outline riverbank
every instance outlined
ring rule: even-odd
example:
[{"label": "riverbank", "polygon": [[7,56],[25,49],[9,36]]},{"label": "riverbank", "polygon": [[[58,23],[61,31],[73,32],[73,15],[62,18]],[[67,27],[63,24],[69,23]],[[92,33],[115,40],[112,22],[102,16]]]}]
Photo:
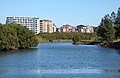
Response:
[{"label": "riverbank", "polygon": [[[102,43],[102,42],[95,42],[94,40],[93,42],[88,42],[88,41],[85,42],[85,41],[84,42],[76,42],[76,43],[72,43],[76,45],[77,44],[77,45],[80,45],[80,44],[85,44],[85,45],[99,45],[104,47],[109,47],[109,48],[117,49],[120,50],[120,41],[119,42],[114,42],[109,44],[108,46],[107,43]],[[107,45],[107,46],[106,45]]]},{"label": "riverbank", "polygon": [[115,42],[113,43],[108,47],[116,49],[120,49],[120,42]]},{"label": "riverbank", "polygon": [[94,45],[101,44],[101,42],[96,41],[92,41],[88,40],[90,41],[84,41],[73,43],[74,44],[78,44],[78,45],[82,44],[87,45]]},{"label": "riverbank", "polygon": [[116,49],[120,49],[120,41],[112,42],[114,43],[109,44],[109,46],[106,46],[106,44],[101,42],[102,41],[96,40],[82,40],[78,42],[74,43],[72,39],[55,39],[57,40],[51,39],[46,39],[39,36],[37,36],[37,38],[41,44],[42,43],[55,42],[73,42],[73,44],[78,45],[82,44],[89,45],[99,45],[104,47],[108,47]]}]

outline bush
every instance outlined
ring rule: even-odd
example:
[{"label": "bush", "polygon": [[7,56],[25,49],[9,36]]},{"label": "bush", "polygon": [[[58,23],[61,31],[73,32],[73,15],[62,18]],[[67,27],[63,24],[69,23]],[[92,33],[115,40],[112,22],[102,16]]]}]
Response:
[{"label": "bush", "polygon": [[12,50],[20,48],[26,48],[30,47],[35,46],[39,43],[38,42],[33,32],[29,30],[23,26],[22,26],[18,24],[10,24],[6,25],[8,24],[2,25],[1,23],[0,28],[0,50],[7,50],[5,51],[10,50]]},{"label": "bush", "polygon": [[72,40],[73,40],[74,44],[75,43],[79,42],[79,36],[75,35]]}]

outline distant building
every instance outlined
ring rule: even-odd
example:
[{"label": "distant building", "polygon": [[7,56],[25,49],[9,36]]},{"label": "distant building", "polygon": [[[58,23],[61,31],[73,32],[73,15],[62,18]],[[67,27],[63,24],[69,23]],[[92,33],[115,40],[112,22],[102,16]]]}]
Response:
[{"label": "distant building", "polygon": [[89,33],[94,33],[94,27],[93,26],[89,26],[79,25],[77,27],[78,32]]},{"label": "distant building", "polygon": [[40,32],[44,33],[45,32],[51,33],[56,32],[56,26],[52,21],[48,20],[40,20]]},{"label": "distant building", "polygon": [[76,27],[66,24],[67,25],[63,25],[62,27],[58,29],[58,32],[76,32]]},{"label": "distant building", "polygon": [[[61,26],[63,27],[57,28],[56,27],[55,23],[54,23],[50,20],[41,20],[38,18],[24,17],[7,17],[6,20],[6,24],[17,23],[18,24],[22,24],[20,25],[24,26],[30,30],[32,30],[32,31],[36,33],[34,34],[45,33],[52,33],[57,31],[58,32],[80,32],[87,33],[91,33],[95,32],[95,27],[91,26],[78,25],[77,27],[75,26],[73,26],[68,24]],[[120,25],[119,22],[118,25]]]},{"label": "distant building", "polygon": [[57,28],[54,22],[53,25],[53,32],[56,32],[57,30]]},{"label": "distant building", "polygon": [[[78,25],[77,27],[77,31],[80,32],[85,32],[86,28],[84,25]],[[84,29],[84,27],[85,27],[85,28]]]},{"label": "distant building", "polygon": [[57,32],[61,32],[61,28],[57,28],[56,32],[57,30]]},{"label": "distant building", "polygon": [[34,31],[36,33],[34,34],[39,34],[40,32],[40,27],[39,18],[35,18],[25,17],[7,17],[6,20],[6,24],[10,24],[14,22],[18,24],[20,24],[27,27],[28,29]]}]

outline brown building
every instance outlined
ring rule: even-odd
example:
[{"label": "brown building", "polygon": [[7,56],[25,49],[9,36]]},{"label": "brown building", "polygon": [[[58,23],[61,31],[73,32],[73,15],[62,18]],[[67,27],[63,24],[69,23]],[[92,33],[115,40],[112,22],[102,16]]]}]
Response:
[{"label": "brown building", "polygon": [[66,24],[67,25],[63,25],[62,27],[58,29],[58,32],[76,32],[76,27]]},{"label": "brown building", "polygon": [[40,32],[46,32],[51,33],[56,32],[56,26],[52,21],[48,20],[40,20]]}]

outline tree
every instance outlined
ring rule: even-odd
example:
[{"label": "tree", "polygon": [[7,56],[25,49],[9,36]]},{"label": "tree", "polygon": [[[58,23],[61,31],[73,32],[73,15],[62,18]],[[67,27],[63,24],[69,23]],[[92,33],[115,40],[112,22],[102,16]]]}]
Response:
[{"label": "tree", "polygon": [[46,40],[51,41],[52,38],[52,41],[56,40],[54,41],[59,40],[57,41],[62,40],[72,40],[73,38],[74,36],[75,38],[75,35],[79,36],[79,40],[90,40],[97,35],[95,34],[97,33],[88,33],[74,32],[57,32],[53,33],[41,33],[40,32],[39,37],[41,37]]},{"label": "tree", "polygon": [[33,31],[30,30],[25,27],[18,24],[11,24],[12,27],[13,25],[13,27],[17,33],[19,46],[18,48],[23,48],[21,49],[28,48],[34,46],[36,46],[38,43],[38,41],[35,36]]},{"label": "tree", "polygon": [[113,12],[111,14],[111,18],[113,26],[115,26],[116,14],[117,13]]},{"label": "tree", "polygon": [[72,40],[73,40],[74,44],[75,43],[79,42],[79,38],[80,39],[78,35],[75,35]]},{"label": "tree", "polygon": [[18,45],[18,39],[16,31],[9,26],[7,25],[0,25],[0,50],[7,50],[5,51],[9,50],[16,49]]},{"label": "tree", "polygon": [[38,43],[38,41],[35,36],[33,32],[23,26],[22,26],[18,24],[6,24],[4,25],[0,25],[0,50],[7,50],[5,51],[12,50],[22,48],[23,49],[24,48],[28,48],[34,46],[36,46]]},{"label": "tree", "polygon": [[103,42],[109,43],[113,41],[115,37],[115,30],[112,23],[112,20],[111,20],[109,15],[105,15],[105,16],[106,17],[102,18],[99,28],[98,26],[97,34],[100,38],[101,37]]},{"label": "tree", "polygon": [[119,7],[117,14],[117,16],[115,22],[116,26],[120,27],[120,9]]},{"label": "tree", "polygon": [[116,26],[114,27],[116,30],[115,36],[117,40],[118,39],[120,38],[120,26]]},{"label": "tree", "polygon": [[120,38],[120,9],[119,7],[117,14],[116,21],[115,19],[115,24],[116,34],[116,38]]}]

